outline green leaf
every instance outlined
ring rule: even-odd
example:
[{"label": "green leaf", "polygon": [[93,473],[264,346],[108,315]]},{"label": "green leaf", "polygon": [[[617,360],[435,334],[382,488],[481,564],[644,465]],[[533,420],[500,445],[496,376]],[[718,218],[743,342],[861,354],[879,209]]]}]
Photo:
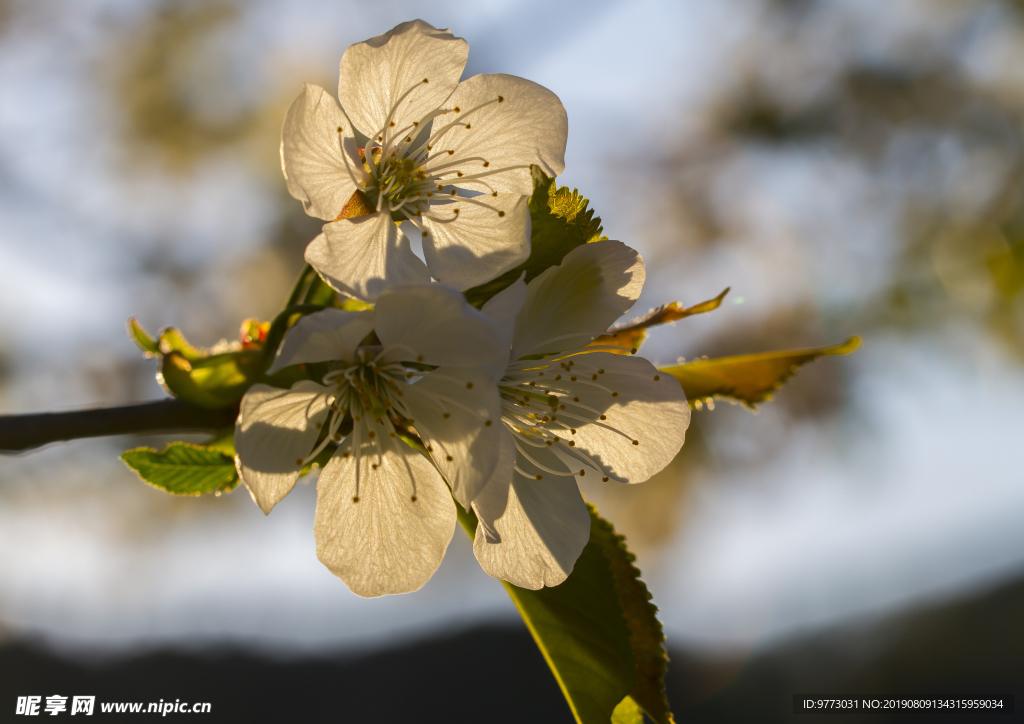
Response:
[{"label": "green leaf", "polygon": [[771,399],[774,392],[782,386],[796,371],[800,366],[826,355],[846,355],[860,348],[861,338],[854,336],[839,345],[809,349],[781,351],[701,360],[660,369],[672,375],[681,383],[691,407],[700,407],[706,398],[717,396],[735,399],[752,408],[759,403]]},{"label": "green leaf", "polygon": [[610,346],[621,347],[624,351],[618,354],[635,353],[646,338],[648,329],[652,326],[675,322],[693,315],[709,312],[717,309],[731,288],[727,288],[716,297],[687,308],[676,302],[663,305],[630,323],[612,328],[605,334],[592,341],[592,346]]},{"label": "green leaf", "polygon": [[157,380],[171,394],[194,404],[211,409],[225,408],[240,399],[244,393],[262,374],[263,350],[253,349],[206,356],[193,357],[192,361],[176,351],[164,354]]},{"label": "green leaf", "polygon": [[158,343],[150,337],[142,328],[139,324],[136,318],[132,317],[128,321],[127,325],[129,336],[144,353],[148,359],[160,353],[160,349]]},{"label": "green leaf", "polygon": [[161,332],[158,342],[160,352],[165,355],[172,353],[176,353],[186,360],[190,362],[200,358],[204,356],[204,352],[189,343],[181,332],[175,328],[169,327]]},{"label": "green leaf", "polygon": [[211,450],[217,451],[233,459],[235,454],[234,439],[235,426],[232,425],[227,427],[220,429],[208,440],[203,443],[201,447]]},{"label": "green leaf", "polygon": [[595,538],[593,528],[600,526],[605,530],[598,538],[602,545],[602,551],[609,562],[617,595],[630,631],[630,642],[636,664],[637,684],[614,712],[613,721],[623,724],[634,721],[643,722],[634,712],[640,708],[658,724],[671,724],[673,720],[665,692],[664,681],[668,658],[664,646],[665,638],[661,624],[656,615],[658,609],[652,602],[652,596],[640,578],[640,572],[635,566],[635,556],[627,549],[624,537],[616,533],[611,523],[599,517],[595,509],[590,505],[592,520],[592,542]]},{"label": "green leaf", "polygon": [[[503,582],[556,679],[577,722],[581,724],[606,724],[613,720],[621,724],[639,723],[641,708],[659,724],[672,722],[663,688],[666,657],[663,646],[663,635],[648,593],[621,536],[616,534],[611,524],[600,517],[593,506],[588,506],[591,517],[591,537],[569,577],[561,585],[532,591]],[[460,521],[471,537],[475,534],[476,517],[458,506]]]},{"label": "green leaf", "polygon": [[151,448],[142,447],[127,451],[120,458],[146,482],[173,494],[184,495],[196,495],[231,490],[237,485],[238,481],[233,458],[218,450],[182,442],[172,442],[160,453]]},{"label": "green leaf", "polygon": [[527,283],[548,268],[559,264],[568,252],[580,245],[603,238],[600,218],[594,216],[594,211],[588,208],[589,201],[575,190],[557,186],[555,179],[548,177],[536,167],[532,167],[534,179],[534,191],[529,202],[531,218],[531,255],[524,263],[491,281],[464,292],[470,304],[480,307],[493,296],[513,283],[525,272]]}]

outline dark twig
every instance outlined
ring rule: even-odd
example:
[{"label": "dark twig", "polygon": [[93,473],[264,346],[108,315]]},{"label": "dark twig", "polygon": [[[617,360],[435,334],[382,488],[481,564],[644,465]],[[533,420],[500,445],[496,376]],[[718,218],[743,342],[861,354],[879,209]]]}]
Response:
[{"label": "dark twig", "polygon": [[212,431],[233,425],[238,413],[237,405],[222,409],[212,410],[200,407],[176,398],[115,407],[63,412],[0,416],[0,453],[17,453],[53,442],[82,438],[139,433],[196,432]]}]

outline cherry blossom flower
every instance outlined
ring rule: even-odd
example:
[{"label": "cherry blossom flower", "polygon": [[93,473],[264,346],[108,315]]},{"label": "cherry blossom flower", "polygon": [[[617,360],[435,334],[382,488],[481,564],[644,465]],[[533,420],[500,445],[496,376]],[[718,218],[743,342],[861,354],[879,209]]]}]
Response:
[{"label": "cherry blossom flower", "polygon": [[646,269],[637,253],[620,242],[605,240],[581,245],[565,256],[560,266],[549,268],[526,285],[521,280],[490,300],[481,310],[495,320],[504,335],[503,347],[511,350],[510,361],[499,386],[503,404],[500,461],[488,483],[472,503],[479,521],[474,544],[475,554],[486,573],[524,588],[536,589],[561,583],[569,574],[590,536],[590,518],[575,479],[593,476],[605,482],[639,483],[663,469],[681,449],[691,414],[678,380],[659,371],[646,359],[613,353],[589,344],[632,306],[642,289]]},{"label": "cherry blossom flower", "polygon": [[[304,203],[306,212],[329,222],[306,250],[306,259],[335,290],[371,302],[390,284],[429,281],[430,276],[460,291],[490,280],[525,260],[530,253],[530,220],[527,202],[532,190],[531,163],[552,177],[563,171],[568,119],[556,95],[535,83],[509,75],[481,74],[459,82],[469,52],[467,42],[420,20],[400,24],[388,33],[349,47],[340,61],[339,104],[322,88],[308,83],[288,112],[282,129],[281,158],[289,192]],[[394,222],[406,222],[410,232],[421,235],[425,263],[413,253],[408,239]]]},{"label": "cherry blossom flower", "polygon": [[[329,309],[304,317],[287,333],[270,372],[299,363],[333,362],[322,381],[301,381],[285,390],[257,383],[244,395],[235,431],[236,468],[256,503],[267,513],[294,487],[302,469],[333,441],[339,447],[319,475],[314,533],[319,559],[361,597],[418,590],[436,570],[454,533],[456,513],[452,497],[468,507],[499,463],[500,399],[495,385],[507,357],[488,318],[468,305],[460,294],[436,284],[391,287],[380,295],[374,310],[357,312]],[[400,439],[412,430],[424,443],[429,459]],[[360,346],[373,330],[381,344]],[[351,432],[343,438],[343,426],[351,422]]]}]

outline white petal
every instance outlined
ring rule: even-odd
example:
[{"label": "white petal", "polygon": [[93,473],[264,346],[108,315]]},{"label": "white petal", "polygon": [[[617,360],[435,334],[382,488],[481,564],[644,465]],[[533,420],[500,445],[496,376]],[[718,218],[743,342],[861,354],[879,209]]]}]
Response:
[{"label": "white petal", "polygon": [[282,168],[290,195],[302,202],[307,214],[329,221],[336,219],[357,188],[353,175],[361,181],[365,173],[357,157],[346,164],[341,147],[341,139],[353,137],[353,128],[335,101],[324,89],[307,83],[287,112],[282,129],[280,153]]},{"label": "white petal", "polygon": [[[414,591],[423,586],[440,564],[454,532],[456,520],[455,505],[439,473],[427,459],[404,444],[382,432],[371,441],[354,431],[320,474],[317,486],[318,497],[314,528],[318,558],[358,596],[369,597]],[[356,495],[357,459],[354,450],[359,450],[358,502],[352,501]]]},{"label": "white petal", "polygon": [[511,348],[515,319],[526,300],[527,288],[523,280],[526,273],[524,272],[517,281],[494,296],[483,305],[481,312],[495,323],[496,330],[502,343],[503,348]]},{"label": "white petal", "polygon": [[638,253],[618,240],[604,240],[581,245],[566,255],[559,266],[550,267],[528,284],[527,299],[516,321],[512,358],[517,359],[525,355],[569,350],[587,344],[595,337],[605,332],[612,323],[632,307],[639,295],[645,278],[645,267]]},{"label": "white petal", "polygon": [[354,351],[360,342],[373,329],[374,317],[372,311],[349,311],[330,308],[303,317],[287,332],[267,374],[273,374],[281,368],[295,364],[339,360],[350,362],[354,360]]},{"label": "white petal", "polygon": [[436,366],[485,367],[493,374],[495,382],[504,374],[508,359],[507,352],[501,348],[493,323],[486,317],[467,303],[461,294],[438,284],[393,287],[384,292],[375,303],[376,331],[385,348],[387,361],[417,361]]},{"label": "white petal", "polygon": [[[501,540],[497,543],[488,542],[484,527],[478,525],[473,550],[485,573],[520,587],[534,590],[559,584],[567,578],[590,536],[590,517],[574,477],[545,474],[542,480],[531,479],[517,472],[513,478],[505,513],[494,523]],[[516,466],[528,472],[538,470],[519,454]],[[536,455],[531,451],[532,456],[542,458],[545,464],[558,465],[554,455]]]},{"label": "white petal", "polygon": [[[420,20],[400,24],[387,33],[351,46],[345,51],[340,64],[339,97],[342,106],[357,128],[365,135],[372,138],[383,129],[393,108],[399,104],[391,118],[395,125],[394,129],[401,129],[441,106],[456,87],[465,66],[468,54],[468,45],[464,39],[454,37],[448,30],[439,30]],[[409,90],[413,90],[399,103],[402,96]]]},{"label": "white petal", "polygon": [[372,215],[325,224],[323,232],[306,247],[305,258],[333,288],[358,299],[371,302],[388,286],[393,284],[429,282],[430,278],[426,266],[411,250],[408,239],[400,233],[387,212],[381,212]]},{"label": "white petal", "polygon": [[506,510],[516,454],[516,450],[512,435],[502,423],[501,428],[502,433],[499,438],[499,447],[498,462],[491,477],[473,500],[472,506],[485,539],[489,543],[499,543],[501,538],[494,525],[496,520],[500,518]]},{"label": "white petal", "polygon": [[[491,280],[526,260],[530,253],[530,217],[527,196],[499,193],[497,198],[488,194],[468,199],[455,199],[452,203],[432,205],[429,214],[421,220],[427,235],[423,239],[423,250],[425,259],[433,277],[451,287],[462,291]],[[458,216],[453,215],[458,208]]]},{"label": "white petal", "polygon": [[[534,189],[529,165],[537,165],[549,176],[557,176],[563,172],[568,128],[567,116],[561,101],[549,90],[533,82],[513,76],[500,74],[475,75],[461,83],[446,104],[448,108],[460,108],[460,113],[454,117],[450,114],[436,119],[435,125],[457,121],[469,123],[469,130],[462,125],[455,125],[432,142],[436,153],[427,164],[428,169],[448,160],[447,150],[455,151],[452,159],[466,158],[466,168],[458,167],[467,177],[481,173],[489,173],[483,180],[495,190],[530,195]],[[450,181],[480,191],[487,189],[456,179]],[[491,102],[499,97],[503,99],[501,103]]]},{"label": "white petal", "polygon": [[453,497],[466,509],[492,477],[499,460],[501,439],[504,431],[501,421],[501,398],[491,376],[483,371],[470,368],[440,367],[414,384],[405,386],[402,400],[414,421],[413,425],[430,452],[432,458],[452,489]]},{"label": "white petal", "polygon": [[[559,421],[576,430],[574,434],[563,436],[576,442],[575,448],[561,448],[571,454],[574,449],[590,456],[608,476],[623,482],[636,483],[645,481],[668,465],[682,447],[690,418],[690,411],[681,387],[675,378],[658,370],[646,359],[606,353],[574,355],[576,383],[571,380],[572,375],[563,374],[561,381],[550,380],[545,383],[548,389],[562,392],[568,409],[558,413]],[[572,397],[580,397],[580,404],[597,411],[592,413],[570,403]],[[590,377],[599,370],[604,370],[595,382]],[[573,414],[586,419],[573,419]],[[598,419],[602,413],[606,420]]]},{"label": "white petal", "polygon": [[235,431],[236,467],[254,500],[266,514],[291,490],[299,476],[303,461],[312,451],[327,413],[326,401],[329,390],[311,381],[299,381],[289,391],[260,384],[253,385],[243,397]]}]

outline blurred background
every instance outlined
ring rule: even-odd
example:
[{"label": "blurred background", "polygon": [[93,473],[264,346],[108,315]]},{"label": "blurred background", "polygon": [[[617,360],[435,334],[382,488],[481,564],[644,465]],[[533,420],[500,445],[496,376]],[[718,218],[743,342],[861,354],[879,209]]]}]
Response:
[{"label": "blurred background", "polygon": [[[347,46],[419,16],[470,41],[467,73],[505,72],[530,78],[559,94],[571,119],[564,183],[589,197],[608,234],[638,248],[648,264],[648,283],[635,313],[671,300],[694,304],[733,287],[721,310],[657,330],[642,351],[656,362],[834,343],[859,333],[865,344],[855,356],[813,362],[757,413],[726,404],[695,412],[683,454],[645,485],[584,491],[627,537],[661,613],[672,655],[668,689],[678,712],[695,721],[787,721],[794,693],[870,696],[880,692],[978,696],[1024,690],[1024,424],[1024,4],[1005,0],[716,0],[561,3],[272,0],[1,0],[0,13],[0,413],[45,411],[158,399],[154,370],[123,333],[133,315],[150,331],[173,324],[199,345],[235,338],[243,317],[270,318],[283,302],[319,224],[286,194],[277,156],[280,120],[305,80],[336,90],[338,61]],[[502,587],[478,570],[468,540],[458,531],[440,571],[419,593],[367,601],[355,597],[316,560],[312,530],[315,484],[302,484],[265,519],[243,490],[215,498],[172,498],[140,482],[116,457],[125,448],[164,442],[151,437],[82,441],[0,459],[0,651],[3,699],[73,685],[110,688],[126,701],[159,678],[159,697],[229,701],[233,712],[295,696],[326,717],[339,698],[386,721],[404,711],[422,721],[468,721],[500,699],[490,721],[572,720]]]}]

